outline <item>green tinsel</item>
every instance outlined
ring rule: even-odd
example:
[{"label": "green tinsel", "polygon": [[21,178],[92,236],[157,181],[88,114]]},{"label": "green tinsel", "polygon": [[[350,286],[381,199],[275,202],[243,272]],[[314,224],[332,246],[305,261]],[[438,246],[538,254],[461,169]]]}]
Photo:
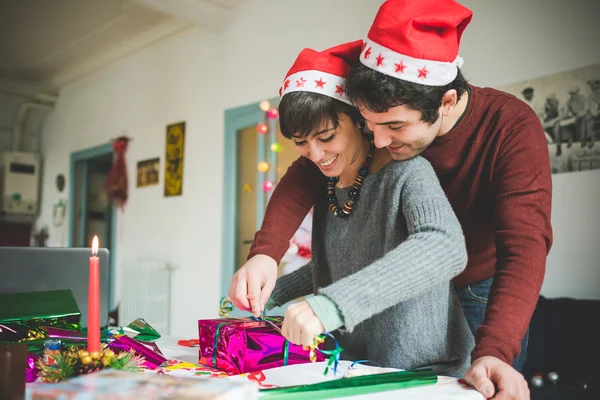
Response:
[{"label": "green tinsel", "polygon": [[39,359],[37,363],[40,379],[44,382],[57,382],[77,376],[97,371],[108,368],[136,372],[141,371],[144,359],[136,355],[133,350],[116,354],[105,345],[100,352],[89,353],[88,351],[74,347],[49,354],[53,361],[49,363],[44,362],[43,358]]}]

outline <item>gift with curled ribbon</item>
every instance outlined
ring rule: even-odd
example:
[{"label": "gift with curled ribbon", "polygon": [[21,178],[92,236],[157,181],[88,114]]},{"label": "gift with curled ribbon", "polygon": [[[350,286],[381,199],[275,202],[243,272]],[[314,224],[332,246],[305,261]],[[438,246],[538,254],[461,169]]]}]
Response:
[{"label": "gift with curled ribbon", "polygon": [[[316,361],[324,361],[325,357],[321,352],[314,349],[292,344],[281,334],[282,317],[266,317],[228,318],[229,314],[233,309],[232,303],[222,300],[219,315],[224,318],[198,320],[199,336],[199,364],[236,374],[247,373],[278,367]],[[318,343],[315,348],[323,349],[323,343]]]}]

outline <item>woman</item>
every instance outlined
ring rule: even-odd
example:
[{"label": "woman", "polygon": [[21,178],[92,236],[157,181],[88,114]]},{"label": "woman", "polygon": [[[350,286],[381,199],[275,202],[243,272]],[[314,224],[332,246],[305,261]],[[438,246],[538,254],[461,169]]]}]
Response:
[{"label": "woman", "polygon": [[[312,260],[300,269],[278,279],[270,299],[270,306],[281,305],[303,296],[315,294],[307,300],[288,306],[281,333],[295,344],[310,345],[316,335],[333,331],[343,350],[342,357],[350,360],[368,359],[387,367],[406,369],[432,367],[439,375],[462,376],[468,367],[473,339],[450,280],[466,267],[466,250],[461,228],[430,165],[420,157],[400,162],[392,162],[387,149],[375,149],[372,141],[363,133],[364,123],[358,110],[350,105],[343,92],[344,78],[349,68],[348,59],[356,59],[362,43],[358,40],[319,53],[310,49],[303,50],[284,80],[279,108],[281,132],[284,136],[294,141],[299,154],[311,160],[324,176],[323,194],[315,204],[312,235]],[[229,296],[239,308],[240,297],[246,293],[245,280],[239,278],[240,271],[233,279]]]}]

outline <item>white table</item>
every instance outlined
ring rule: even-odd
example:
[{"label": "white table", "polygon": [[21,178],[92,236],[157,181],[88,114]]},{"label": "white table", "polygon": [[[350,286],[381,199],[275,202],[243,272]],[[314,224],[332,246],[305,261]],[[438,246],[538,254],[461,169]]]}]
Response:
[{"label": "white table", "polygon": [[[426,399],[453,400],[459,399],[476,400],[485,400],[485,397],[473,389],[465,387],[458,383],[458,379],[447,377],[438,377],[438,382],[432,385],[366,395],[354,396],[351,399],[385,399],[406,400]],[[335,379],[330,373],[328,377],[323,375],[325,363],[310,363],[284,367],[263,371],[266,377],[266,383],[282,386],[315,383]],[[167,359],[174,359],[196,364],[198,360],[198,348],[180,346],[176,343],[180,338],[169,336],[162,336],[156,343]],[[223,379],[248,379],[245,375],[228,377]],[[340,369],[344,369],[349,366],[350,362],[342,362]]]}]

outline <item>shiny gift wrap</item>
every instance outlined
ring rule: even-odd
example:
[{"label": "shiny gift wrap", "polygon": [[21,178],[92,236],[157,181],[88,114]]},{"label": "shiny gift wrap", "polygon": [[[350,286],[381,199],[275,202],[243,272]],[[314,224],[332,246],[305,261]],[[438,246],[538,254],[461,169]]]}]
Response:
[{"label": "shiny gift wrap", "polygon": [[[292,344],[283,337],[280,332],[282,317],[271,317],[265,320],[254,320],[250,318],[236,318],[199,320],[199,364],[214,367],[224,371],[236,374],[253,372],[271,368],[310,362],[310,350],[304,350],[301,346]],[[317,361],[324,361],[324,356],[317,351],[316,355]]]},{"label": "shiny gift wrap", "polygon": [[17,342],[28,340],[47,338],[46,327],[52,327],[73,330],[79,330],[81,323],[81,315],[76,302],[70,290],[58,290],[52,291],[25,293],[0,294],[0,341],[7,342]]}]

